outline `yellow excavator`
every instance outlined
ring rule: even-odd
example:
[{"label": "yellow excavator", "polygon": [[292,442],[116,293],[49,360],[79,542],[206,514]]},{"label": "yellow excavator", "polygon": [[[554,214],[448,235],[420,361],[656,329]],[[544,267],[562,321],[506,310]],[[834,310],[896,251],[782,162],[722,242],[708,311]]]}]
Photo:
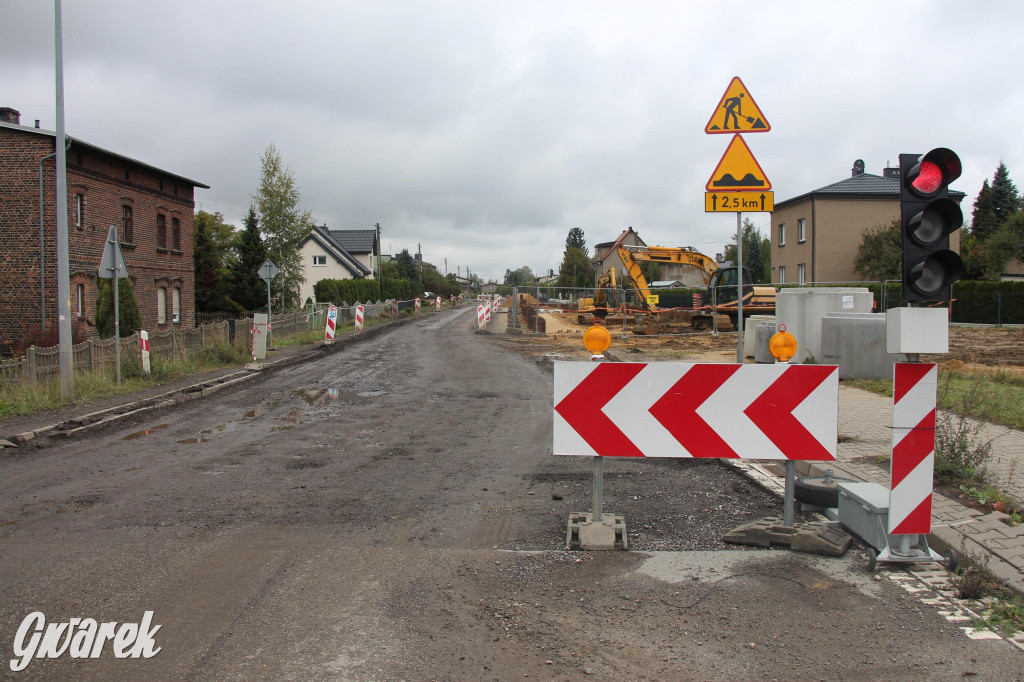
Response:
[{"label": "yellow excavator", "polygon": [[[721,265],[712,258],[689,247],[627,247],[619,245],[616,252],[625,269],[627,276],[641,304],[652,313],[663,312],[655,302],[639,263],[643,261],[690,266],[699,271],[706,289],[704,305],[691,311],[682,311],[690,317],[692,326],[697,329],[711,329],[714,325],[714,315],[725,316],[735,325],[738,312],[739,268],[734,265]],[[753,314],[774,315],[777,289],[766,285],[754,285],[748,268],[743,267],[743,318]],[[608,308],[610,291],[615,287],[615,266],[598,280],[595,304],[598,310]]]}]

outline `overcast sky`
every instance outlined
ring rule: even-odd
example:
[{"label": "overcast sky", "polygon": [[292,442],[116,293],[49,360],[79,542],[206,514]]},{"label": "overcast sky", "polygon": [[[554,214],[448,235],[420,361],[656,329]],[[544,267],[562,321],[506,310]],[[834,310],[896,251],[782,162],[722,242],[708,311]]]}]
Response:
[{"label": "overcast sky", "polygon": [[[704,214],[704,190],[730,138],[703,132],[733,76],[739,76],[772,128],[744,138],[773,187],[777,203],[850,176],[854,160],[863,158],[868,173],[878,174],[900,154],[950,146],[962,159],[965,173],[953,186],[966,193],[965,210],[1002,160],[1019,188],[1024,180],[1024,95],[1020,75],[1024,3],[1014,0],[977,3],[910,0],[875,2],[601,2],[385,1],[63,0],[63,33],[66,128],[69,135],[208,185],[196,195],[197,208],[219,212],[239,226],[258,184],[259,156],[273,142],[301,188],[302,206],[331,229],[382,228],[384,253],[422,247],[425,259],[442,269],[500,279],[507,269],[557,270],[569,228],[581,226],[591,247],[633,226],[648,244],[691,245],[713,256],[735,235],[735,214]],[[23,124],[55,129],[53,3],[42,0],[0,0],[0,105],[20,110]],[[767,235],[770,215],[748,214]]]}]

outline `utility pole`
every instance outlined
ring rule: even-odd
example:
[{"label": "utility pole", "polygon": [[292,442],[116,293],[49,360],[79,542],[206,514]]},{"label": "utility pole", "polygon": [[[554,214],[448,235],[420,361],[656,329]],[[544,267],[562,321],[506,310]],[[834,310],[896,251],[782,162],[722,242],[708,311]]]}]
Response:
[{"label": "utility pole", "polygon": [[378,298],[382,298],[382,288],[381,265],[380,240],[381,229],[379,222],[375,224],[376,230],[376,239],[375,246],[377,253],[377,270],[376,275],[378,282],[379,293]]},{"label": "utility pole", "polygon": [[422,284],[423,266],[423,261],[422,256],[421,245],[419,242],[417,245],[417,256],[419,263],[419,268],[420,280]]},{"label": "utility pole", "polygon": [[447,276],[448,273],[447,268],[447,258],[444,259],[445,276]]},{"label": "utility pole", "polygon": [[59,357],[61,396],[62,402],[71,402],[74,397],[74,388],[70,294],[70,280],[66,167],[66,139],[64,121],[64,100],[61,9],[61,0],[55,0],[56,127],[56,196],[57,226],[57,261]]}]

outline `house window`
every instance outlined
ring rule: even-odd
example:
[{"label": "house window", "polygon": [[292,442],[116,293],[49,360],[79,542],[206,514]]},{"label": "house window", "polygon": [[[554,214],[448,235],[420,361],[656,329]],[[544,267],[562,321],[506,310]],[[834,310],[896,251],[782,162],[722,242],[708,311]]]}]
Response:
[{"label": "house window", "polygon": [[123,205],[122,216],[122,228],[121,241],[127,243],[133,243],[133,208],[129,205]]},{"label": "house window", "polygon": [[166,324],[166,288],[161,287],[157,289],[157,320],[158,324],[162,325]]},{"label": "house window", "polygon": [[84,299],[85,295],[84,290],[84,284],[76,284],[75,293],[76,291],[75,304],[76,302],[75,309],[77,317],[82,317],[84,314]]},{"label": "house window", "polygon": [[779,225],[779,246],[785,246],[785,230],[786,226],[784,222]]},{"label": "house window", "polygon": [[85,220],[84,219],[85,204],[84,199],[84,195],[80,193],[76,193],[74,196],[73,209],[73,220],[74,226],[78,229],[83,229]]},{"label": "house window", "polygon": [[806,240],[805,219],[798,219],[798,242],[801,243],[805,242]]},{"label": "house window", "polygon": [[313,255],[313,266],[326,266],[327,262],[326,261],[326,255]]},{"label": "house window", "polygon": [[786,282],[786,266],[779,266],[778,271],[779,283],[782,284]]},{"label": "house window", "polygon": [[157,248],[166,248],[167,243],[166,224],[166,216],[162,214],[157,214],[156,218],[157,236]]},{"label": "house window", "polygon": [[806,264],[802,263],[798,265],[798,284],[802,285],[806,284]]},{"label": "house window", "polygon": [[172,320],[175,324],[180,322],[180,314],[181,292],[180,287],[174,287],[172,290]]},{"label": "house window", "polygon": [[181,236],[180,219],[176,217],[172,217],[171,221],[172,227],[172,248],[181,251]]}]

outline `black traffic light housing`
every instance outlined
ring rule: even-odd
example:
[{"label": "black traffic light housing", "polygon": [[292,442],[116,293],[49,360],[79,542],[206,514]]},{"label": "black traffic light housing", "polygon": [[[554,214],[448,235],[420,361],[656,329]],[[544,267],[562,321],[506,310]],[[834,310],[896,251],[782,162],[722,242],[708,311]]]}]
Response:
[{"label": "black traffic light housing", "polygon": [[950,300],[951,296],[951,284],[964,276],[964,266],[961,257],[949,249],[949,235],[963,225],[963,213],[958,203],[948,197],[948,185],[961,175],[961,164],[957,155],[947,148],[936,148],[924,155],[912,154],[900,154],[900,185],[902,252],[902,291],[904,300],[909,302]]}]

